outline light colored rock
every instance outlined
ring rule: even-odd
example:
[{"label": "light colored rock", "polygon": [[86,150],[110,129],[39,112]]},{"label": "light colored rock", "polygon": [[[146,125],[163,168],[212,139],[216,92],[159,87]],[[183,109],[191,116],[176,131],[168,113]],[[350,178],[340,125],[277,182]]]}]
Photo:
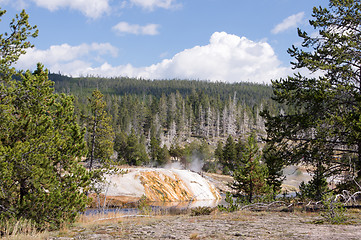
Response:
[{"label": "light colored rock", "polygon": [[217,200],[221,198],[220,195],[214,186],[204,178],[197,173],[187,170],[152,168],[128,168],[126,174],[115,174],[106,176],[106,184],[103,185],[101,193],[107,196],[107,198],[111,199],[115,197],[126,199],[133,199],[140,198],[144,195],[151,201],[175,202],[184,201],[192,201]]}]

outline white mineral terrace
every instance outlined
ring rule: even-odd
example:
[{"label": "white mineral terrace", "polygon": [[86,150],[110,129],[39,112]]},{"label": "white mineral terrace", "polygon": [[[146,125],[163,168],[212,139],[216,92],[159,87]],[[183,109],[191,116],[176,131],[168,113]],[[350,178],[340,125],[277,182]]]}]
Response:
[{"label": "white mineral terrace", "polygon": [[106,175],[106,184],[103,185],[101,193],[110,198],[118,197],[132,199],[138,199],[145,195],[148,200],[156,202],[175,202],[194,201],[215,200],[219,200],[221,197],[215,187],[204,178],[197,173],[187,170],[152,168],[132,168],[128,169],[123,169],[129,171],[125,174],[111,175]]}]

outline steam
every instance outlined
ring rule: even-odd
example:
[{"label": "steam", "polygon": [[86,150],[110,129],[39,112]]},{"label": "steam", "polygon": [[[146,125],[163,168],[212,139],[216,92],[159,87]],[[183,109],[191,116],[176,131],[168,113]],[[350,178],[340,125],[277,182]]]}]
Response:
[{"label": "steam", "polygon": [[204,164],[203,160],[202,160],[198,158],[194,158],[193,160],[192,158],[192,161],[189,167],[189,170],[196,172],[201,172],[204,165]]},{"label": "steam", "polygon": [[183,170],[185,169],[183,165],[182,166],[181,162],[171,162],[173,163],[169,163],[164,166],[165,169],[174,169]]},{"label": "steam", "polygon": [[169,163],[164,166],[165,169],[169,169],[186,170],[190,170],[194,172],[201,172],[204,165],[204,164],[203,160],[195,156],[192,156],[192,161],[188,164],[186,166],[180,162],[175,162]]}]

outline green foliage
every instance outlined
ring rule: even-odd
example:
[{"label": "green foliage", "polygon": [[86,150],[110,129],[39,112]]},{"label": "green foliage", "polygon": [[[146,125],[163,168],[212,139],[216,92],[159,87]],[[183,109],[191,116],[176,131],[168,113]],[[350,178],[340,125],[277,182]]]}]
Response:
[{"label": "green foliage", "polygon": [[343,206],[343,204],[337,200],[336,200],[335,196],[331,193],[324,195],[322,201],[323,207],[323,211],[321,215],[326,221],[332,224],[341,224],[347,221],[346,210]]},{"label": "green foliage", "polygon": [[185,153],[185,149],[180,146],[181,145],[177,145],[175,146],[174,144],[170,147],[169,152],[170,157],[171,157],[177,161],[181,161],[181,158],[184,157]]},{"label": "green foliage", "polygon": [[1,184],[0,201],[1,208],[0,213],[0,218],[5,219],[13,217],[30,219],[38,223],[40,227],[56,228],[64,223],[74,221],[78,213],[84,210],[87,200],[82,190],[86,189],[89,184],[89,175],[79,163],[80,159],[85,153],[84,132],[76,123],[73,110],[72,98],[63,94],[59,95],[53,93],[52,82],[48,80],[46,72],[40,64],[34,73],[26,72],[20,81],[13,80],[12,87],[1,91],[5,95],[12,96],[11,101],[1,102],[8,107],[6,112],[2,112],[0,124],[2,129],[6,128],[6,132],[0,132],[0,180]]},{"label": "green foliage", "polygon": [[233,212],[239,210],[240,207],[238,203],[233,200],[233,196],[230,192],[226,192],[226,196],[225,201],[229,204],[225,206],[220,204],[219,206],[218,204],[218,208],[220,211]]},{"label": "green foliage", "polygon": [[161,147],[160,144],[160,140],[155,137],[152,137],[150,143],[150,152],[151,160],[155,166],[162,166],[166,164],[170,159],[170,156],[166,146]]},{"label": "green foliage", "polygon": [[146,150],[145,146],[138,137],[135,133],[133,129],[129,135],[129,136],[122,132],[118,134],[115,140],[115,144],[114,149],[117,151],[118,155],[118,162],[124,164],[128,164],[134,166],[146,165],[149,163],[149,159]]},{"label": "green foliage", "polygon": [[114,137],[114,133],[113,129],[111,125],[111,118],[105,110],[106,106],[106,103],[103,98],[103,94],[98,90],[93,90],[92,97],[88,99],[90,108],[90,115],[86,117],[87,129],[87,137],[88,151],[87,160],[89,163],[89,169],[92,171],[93,165],[96,161],[104,165],[110,163],[110,158],[113,153]]},{"label": "green foliage", "polygon": [[[242,83],[237,84],[215,83],[203,81],[175,80],[149,80],[122,78],[97,78],[93,77],[79,78],[72,78],[55,74],[50,74],[51,78],[56,82],[55,89],[60,92],[70,92],[76,95],[76,110],[78,115],[92,115],[86,106],[87,100],[95,87],[103,93],[106,104],[105,110],[108,116],[112,116],[111,124],[116,133],[116,141],[114,150],[119,153],[119,147],[124,149],[124,146],[119,146],[118,142],[123,142],[121,134],[130,135],[133,128],[134,133],[146,148],[151,163],[157,166],[165,165],[170,159],[167,149],[173,158],[181,161],[185,167],[196,158],[201,159],[205,162],[205,169],[212,171],[217,171],[219,166],[217,162],[213,161],[213,149],[216,141],[220,140],[224,141],[229,135],[236,136],[250,131],[252,123],[259,123],[253,127],[259,132],[264,132],[262,121],[259,121],[259,112],[262,106],[268,106],[272,111],[280,108],[270,101],[272,94],[270,86],[256,84]],[[125,159],[120,154],[122,162]],[[173,145],[176,149],[171,149]],[[229,167],[231,172],[233,168]]]},{"label": "green foliage", "polygon": [[234,181],[231,187],[236,190],[238,194],[242,195],[246,195],[249,202],[253,202],[254,198],[270,191],[266,181],[268,173],[265,165],[260,163],[261,155],[254,135],[250,135],[244,145],[244,150],[240,153],[240,157],[237,162],[237,167],[234,172]]},{"label": "green foliage", "polygon": [[[112,127],[117,133],[121,131],[129,135],[133,128],[137,136],[145,138],[148,148],[150,140],[154,137],[160,141],[162,147],[165,143],[168,148],[173,145],[178,145],[182,147],[197,140],[205,139],[211,146],[220,139],[224,140],[229,135],[235,136],[250,131],[250,125],[255,122],[260,123],[258,114],[262,106],[269,106],[270,111],[280,108],[270,101],[272,94],[271,86],[243,83],[236,84],[216,83],[203,81],[173,80],[152,81],[136,79],[120,78],[109,79],[97,78],[72,78],[51,74],[50,77],[56,81],[55,88],[58,92],[70,92],[76,96],[77,100],[76,110],[78,114],[88,115],[85,105],[94,88],[98,88],[104,95],[104,99],[107,103],[106,111],[112,118]],[[259,131],[263,131],[263,124],[258,124],[255,128]]]},{"label": "green foliage", "polygon": [[191,214],[189,215],[193,216],[210,215],[213,211],[214,209],[210,207],[206,207],[202,206],[204,207],[200,207],[192,208],[191,210]]},{"label": "green foliage", "polygon": [[[25,53],[27,48],[32,48],[33,46],[27,39],[30,37],[36,38],[38,34],[37,26],[31,26],[28,21],[29,17],[27,13],[23,10],[20,14],[16,14],[15,18],[12,19],[9,25],[11,31],[0,34],[0,53],[0,61],[1,83],[10,81],[12,77],[15,73],[15,68],[11,66],[18,61],[20,55]],[[0,10],[0,18],[6,13],[6,10]]]},{"label": "green foliage", "polygon": [[221,164],[223,165],[223,173],[226,174],[229,172],[231,173],[236,170],[234,169],[238,166],[235,166],[235,165],[237,161],[238,155],[236,143],[234,141],[231,135],[229,135],[223,148],[221,160]]},{"label": "green foliage", "polygon": [[281,156],[280,158],[280,153],[273,147],[275,146],[267,145],[266,145],[263,150],[262,157],[264,162],[267,167],[268,174],[266,180],[274,199],[280,192],[282,183],[285,178],[285,176],[283,176],[283,169],[285,165],[284,161]]},{"label": "green foliage", "polygon": [[144,195],[143,195],[138,202],[138,206],[137,207],[140,213],[140,214],[144,215],[148,215],[151,214],[152,210],[151,206],[149,204],[146,196]]},{"label": "green foliage", "polygon": [[[74,221],[79,212],[83,212],[88,200],[84,193],[90,184],[90,175],[80,163],[81,157],[85,155],[84,131],[78,126],[74,113],[73,98],[64,94],[54,94],[53,83],[48,80],[48,73],[40,63],[34,73],[28,72],[17,73],[12,66],[31,44],[27,41],[27,37],[37,37],[36,27],[29,26],[28,15],[23,11],[10,22],[10,33],[0,34],[0,147],[0,222],[25,221],[35,223],[38,229],[55,228]],[[0,16],[6,13],[1,11]]]},{"label": "green foliage", "polygon": [[219,161],[218,162],[222,163],[224,161],[223,158],[223,145],[222,141],[218,141],[217,144],[217,146],[214,153],[215,158]]},{"label": "green foliage", "polygon": [[328,184],[324,175],[324,169],[322,165],[318,165],[318,166],[314,172],[313,178],[307,183],[301,182],[299,189],[300,190],[299,194],[302,199],[309,199],[317,201],[319,201],[323,198],[324,194],[328,192],[329,191]]},{"label": "green foliage", "polygon": [[[207,101],[214,101],[220,104],[216,99],[219,98],[220,101],[225,101],[229,99],[229,95],[233,97],[235,90],[239,98],[240,102],[244,102],[246,105],[251,106],[255,103],[259,103],[266,99],[268,100],[273,94],[270,86],[259,84],[242,82],[230,84],[222,82],[213,83],[208,81],[171,79],[172,80],[148,80],[124,77],[118,78],[85,77],[73,78],[52,73],[48,77],[55,82],[55,89],[60,92],[65,92],[70,91],[76,95],[83,95],[81,94],[91,95],[93,89],[97,88],[102,92],[107,95],[128,96],[126,97],[137,96],[147,96],[148,94],[159,100],[163,97],[163,101],[172,94],[177,95],[175,99],[186,98],[191,102],[196,104],[196,110],[199,110],[199,104],[204,107],[208,106]],[[159,103],[153,102],[153,111]],[[276,107],[271,103],[270,107]]]},{"label": "green foliage", "polygon": [[[204,163],[209,162],[212,156],[210,148],[208,144],[204,139],[200,142],[197,140],[185,145],[182,149],[183,156],[180,158],[183,165],[185,167],[195,171],[199,171],[203,170],[203,167]],[[198,164],[192,165],[192,163],[200,163]],[[199,165],[197,166],[194,165]]]},{"label": "green foliage", "polygon": [[266,126],[269,141],[275,144],[282,153],[282,157],[289,163],[306,163],[316,167],[320,161],[327,171],[324,175],[331,176],[346,172],[356,172],[348,179],[353,181],[355,176],[359,182],[361,178],[361,132],[360,123],[361,115],[360,80],[361,61],[359,57],[361,50],[360,43],[361,33],[356,29],[360,29],[361,6],[358,0],[330,0],[329,8],[315,7],[312,14],[313,18],[310,22],[311,26],[318,30],[318,36],[312,35],[298,29],[298,34],[303,41],[301,47],[292,46],[288,51],[291,56],[295,58],[293,65],[295,69],[309,70],[313,72],[320,71],[321,76],[307,77],[300,74],[273,81],[274,98],[278,103],[285,104],[289,110],[286,114],[272,114],[266,111],[262,114],[267,118]]}]

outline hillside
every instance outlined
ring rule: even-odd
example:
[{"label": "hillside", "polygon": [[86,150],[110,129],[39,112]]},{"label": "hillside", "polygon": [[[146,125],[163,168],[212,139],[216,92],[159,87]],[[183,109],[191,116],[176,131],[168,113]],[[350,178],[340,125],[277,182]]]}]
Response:
[{"label": "hillside", "polygon": [[254,130],[264,132],[263,122],[259,114],[266,106],[271,112],[278,113],[281,108],[270,99],[273,95],[272,88],[267,85],[248,83],[239,83],[229,84],[221,82],[214,82],[194,80],[147,80],[121,77],[117,78],[84,77],[74,78],[50,73],[49,78],[55,82],[55,91],[69,93],[77,97],[76,106],[80,114],[86,114],[88,110],[86,109],[87,99],[93,90],[97,88],[104,94],[107,105],[107,111],[113,116],[113,127],[128,133],[133,129],[138,134],[148,135],[150,131],[155,130],[158,137],[162,135],[166,138],[163,142],[171,145],[173,141],[184,140],[192,136],[202,137],[206,139],[224,137],[229,135],[238,136]]},{"label": "hillside", "polygon": [[[49,78],[55,82],[55,92],[71,94],[75,96],[75,107],[78,120],[81,125],[85,124],[83,116],[88,116],[90,112],[88,100],[93,90],[98,89],[103,93],[107,112],[111,117],[111,124],[115,134],[114,149],[118,154],[118,159],[122,164],[151,165],[162,165],[168,161],[170,156],[181,161],[185,166],[196,159],[209,160],[214,158],[214,149],[219,141],[225,142],[226,138],[231,135],[235,139],[245,139],[252,131],[258,135],[258,140],[265,136],[265,128],[264,121],[260,115],[261,111],[267,108],[272,114],[278,114],[283,107],[272,100],[273,92],[271,86],[251,83],[229,83],[194,80],[147,80],[121,77],[117,78],[83,77],[76,78],[64,76],[57,74],[50,74]],[[155,146],[161,157],[151,156]],[[130,155],[134,156],[134,162],[129,163]],[[156,159],[161,159],[155,164],[148,161]]]}]

